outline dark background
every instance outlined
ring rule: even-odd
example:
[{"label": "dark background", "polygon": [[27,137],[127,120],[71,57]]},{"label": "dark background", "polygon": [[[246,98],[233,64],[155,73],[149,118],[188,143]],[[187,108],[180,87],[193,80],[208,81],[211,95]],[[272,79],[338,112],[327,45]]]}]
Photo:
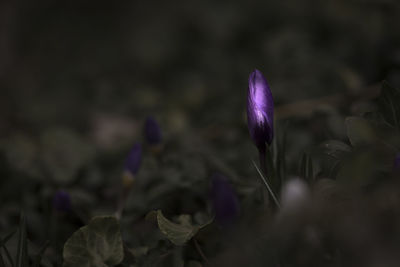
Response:
[{"label": "dark background", "polygon": [[255,68],[260,69],[270,82],[277,105],[321,96],[358,90],[386,79],[395,84],[399,84],[399,6],[398,1],[292,1],[133,1],[74,1],[64,2],[42,1],[5,1],[1,3],[0,45],[1,133],[26,128],[40,130],[51,125],[64,125],[85,129],[95,113],[112,113],[138,119],[146,113],[158,114],[165,121],[172,111],[180,112],[190,126],[203,127],[215,123],[228,123],[242,119],[248,74]]},{"label": "dark background", "polygon": [[113,212],[122,167],[127,151],[136,142],[144,143],[142,126],[146,116],[153,115],[161,125],[165,146],[160,166],[145,146],[142,168],[138,175],[139,186],[127,204],[123,225],[124,237],[132,247],[147,244],[146,236],[136,236],[143,231],[136,223],[150,210],[161,208],[168,216],[207,210],[208,202],[207,188],[210,175],[216,171],[224,172],[234,184],[241,198],[247,194],[250,187],[259,182],[251,162],[257,154],[248,134],[245,111],[248,76],[254,68],[261,70],[269,81],[275,102],[276,138],[286,129],[288,142],[285,155],[288,176],[297,175],[302,153],[328,139],[347,140],[344,124],[345,116],[359,114],[374,107],[370,100],[378,95],[382,79],[394,86],[400,87],[400,3],[395,0],[360,0],[212,1],[36,1],[20,0],[0,2],[0,179],[0,232],[2,236],[18,223],[21,206],[27,211],[29,239],[36,248],[47,239],[52,243],[46,253],[50,262],[60,262],[63,243],[83,223],[69,217],[61,217],[59,227],[54,230],[54,212],[51,207],[51,199],[57,189],[67,189],[78,212],[88,219],[93,215]]}]

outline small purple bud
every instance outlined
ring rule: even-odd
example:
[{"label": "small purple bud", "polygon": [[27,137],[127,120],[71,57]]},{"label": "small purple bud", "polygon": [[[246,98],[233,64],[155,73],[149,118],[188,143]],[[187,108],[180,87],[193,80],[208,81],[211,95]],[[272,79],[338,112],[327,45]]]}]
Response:
[{"label": "small purple bud", "polygon": [[156,120],[152,117],[148,117],[145,122],[144,128],[145,134],[146,139],[149,144],[154,145],[161,143],[162,139],[162,135],[160,127]]},{"label": "small purple bud", "polygon": [[396,171],[400,171],[400,152],[398,153],[397,153],[393,163],[393,169]]},{"label": "small purple bud", "polygon": [[219,174],[214,174],[212,177],[212,188],[211,193],[213,208],[214,209],[216,222],[221,226],[228,226],[235,222],[239,215],[239,201],[237,196],[232,186],[223,175]]},{"label": "small purple bud", "polygon": [[126,159],[124,167],[125,171],[127,171],[130,175],[135,176],[137,173],[140,167],[142,158],[142,148],[140,143],[136,143],[132,148],[129,153]]},{"label": "small purple bud", "polygon": [[272,94],[266,79],[259,70],[255,69],[249,76],[248,86],[247,109],[247,118],[250,135],[258,149],[264,152],[266,143],[270,145],[273,138],[273,116],[274,104]]},{"label": "small purple bud", "polygon": [[69,193],[66,193],[68,192],[62,190],[58,190],[55,194],[53,198],[53,208],[58,211],[62,212],[66,212],[70,211],[71,207],[71,202]]}]

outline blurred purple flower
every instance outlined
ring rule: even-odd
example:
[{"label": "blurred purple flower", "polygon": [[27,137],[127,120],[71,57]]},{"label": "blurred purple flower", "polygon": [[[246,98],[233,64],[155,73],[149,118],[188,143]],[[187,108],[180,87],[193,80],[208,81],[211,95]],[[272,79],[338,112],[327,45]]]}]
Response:
[{"label": "blurred purple flower", "polygon": [[394,160],[393,167],[395,171],[400,171],[400,152],[398,153],[397,153]]},{"label": "blurred purple flower", "polygon": [[62,190],[58,190],[55,194],[53,198],[53,208],[58,211],[62,212],[66,212],[70,211],[71,207],[71,203],[70,196],[68,192]]},{"label": "blurred purple flower", "polygon": [[219,174],[214,174],[211,181],[212,185],[211,193],[213,208],[214,209],[216,222],[221,226],[228,226],[235,222],[239,215],[239,201],[237,196],[232,186],[223,175]]},{"label": "blurred purple flower", "polygon": [[273,114],[274,104],[272,94],[265,78],[259,70],[255,69],[249,76],[248,86],[247,109],[248,128],[252,139],[255,144],[260,151],[265,151],[265,143],[271,144],[273,137]]},{"label": "blurred purple flower", "polygon": [[137,173],[140,167],[142,158],[142,148],[140,143],[136,143],[132,148],[129,153],[126,159],[124,167],[125,171],[127,171],[130,175],[135,176]]},{"label": "blurred purple flower", "polygon": [[145,122],[144,128],[145,134],[146,139],[149,144],[154,145],[161,143],[162,139],[162,135],[160,127],[156,120],[152,117],[148,117]]}]

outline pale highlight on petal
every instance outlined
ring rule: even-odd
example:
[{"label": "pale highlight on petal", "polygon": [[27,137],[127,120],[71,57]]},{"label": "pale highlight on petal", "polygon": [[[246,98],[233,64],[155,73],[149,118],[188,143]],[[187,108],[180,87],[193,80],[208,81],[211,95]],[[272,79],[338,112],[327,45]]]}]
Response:
[{"label": "pale highlight on petal", "polygon": [[260,71],[256,69],[249,75],[248,89],[247,108],[248,126],[250,134],[254,142],[259,149],[264,149],[266,143],[271,144],[273,137],[273,114],[274,106],[272,94],[266,79]]}]

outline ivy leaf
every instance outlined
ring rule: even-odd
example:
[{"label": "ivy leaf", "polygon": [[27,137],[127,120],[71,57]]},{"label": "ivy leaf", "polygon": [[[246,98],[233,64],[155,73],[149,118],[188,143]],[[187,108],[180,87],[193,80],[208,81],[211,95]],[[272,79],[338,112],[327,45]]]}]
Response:
[{"label": "ivy leaf", "polygon": [[336,177],[336,174],[341,164],[345,158],[350,154],[352,150],[351,146],[341,141],[337,140],[328,140],[319,146],[316,151],[317,159],[321,168],[321,172],[323,176],[330,177]]},{"label": "ivy leaf", "polygon": [[[156,218],[158,226],[161,232],[174,244],[180,246],[184,245],[188,241],[202,228],[206,226],[212,222],[211,220],[201,225],[193,225],[191,219],[190,215],[180,215],[178,219],[179,223],[175,223],[169,220],[162,214],[161,209],[156,212]],[[155,211],[149,213],[150,217],[155,215]]]},{"label": "ivy leaf", "polygon": [[329,140],[325,142],[319,146],[323,149],[324,153],[330,156],[335,159],[341,159],[343,156],[344,155],[350,152],[352,148],[344,142],[336,140]]},{"label": "ivy leaf", "polygon": [[377,100],[378,107],[380,112],[386,121],[394,127],[399,128],[400,126],[400,90],[396,88],[391,87],[385,80],[382,85],[381,93]]},{"label": "ivy leaf", "polygon": [[86,267],[105,266],[114,266],[118,264],[122,261],[124,256],[123,247],[119,224],[116,218],[112,216],[100,216],[92,219],[87,226],[82,227],[71,236],[67,241],[64,246],[63,256],[64,260],[63,267],[78,266]]}]

